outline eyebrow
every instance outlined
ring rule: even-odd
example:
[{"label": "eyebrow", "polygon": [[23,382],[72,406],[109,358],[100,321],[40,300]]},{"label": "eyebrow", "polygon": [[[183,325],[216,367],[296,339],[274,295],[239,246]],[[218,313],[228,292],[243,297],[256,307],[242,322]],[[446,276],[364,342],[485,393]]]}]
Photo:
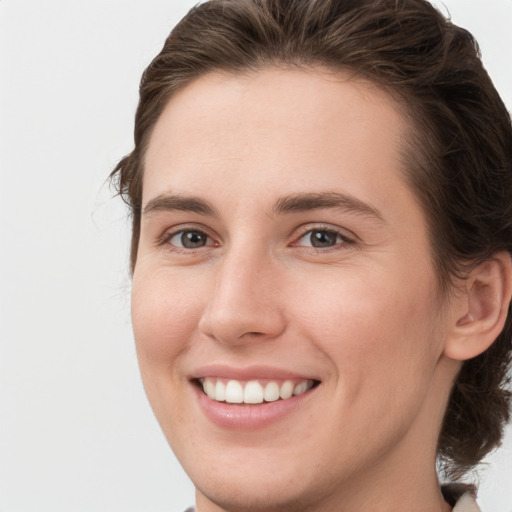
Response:
[{"label": "eyebrow", "polygon": [[145,215],[162,211],[170,211],[175,210],[192,212],[204,215],[215,215],[215,208],[208,202],[199,198],[191,196],[184,196],[172,194],[163,194],[152,199],[147,203],[143,209],[142,214]]},{"label": "eyebrow", "polygon": [[[273,208],[273,212],[279,214],[298,212],[304,212],[317,209],[339,209],[375,218],[384,223],[384,218],[377,208],[349,194],[336,192],[324,192],[322,193],[300,193],[282,196],[277,200]],[[146,215],[158,212],[177,210],[197,213],[202,215],[215,216],[217,211],[209,202],[195,196],[183,196],[176,194],[162,194],[150,200],[143,209],[142,214]]]},{"label": "eyebrow", "polygon": [[336,192],[327,192],[323,193],[301,193],[284,196],[278,199],[273,209],[275,213],[302,212],[316,209],[331,208],[339,209],[352,212],[366,216],[374,217],[380,221],[385,222],[383,216],[379,210],[370,204],[366,203],[355,197],[349,194]]}]

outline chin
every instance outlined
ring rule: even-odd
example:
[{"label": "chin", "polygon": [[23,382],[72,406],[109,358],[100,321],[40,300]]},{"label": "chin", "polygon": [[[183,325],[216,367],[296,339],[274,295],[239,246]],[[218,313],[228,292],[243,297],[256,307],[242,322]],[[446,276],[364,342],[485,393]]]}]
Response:
[{"label": "chin", "polygon": [[274,512],[278,510],[282,512],[298,512],[302,510],[309,510],[316,501],[315,496],[326,495],[319,488],[317,493],[312,488],[311,483],[304,479],[294,475],[279,475],[269,467],[265,470],[254,471],[249,468],[243,473],[234,471],[227,474],[223,471],[213,476],[211,474],[194,477],[195,481],[198,506],[205,500],[215,504],[225,511],[242,512]]},{"label": "chin", "polygon": [[328,496],[337,488],[339,481],[326,471],[318,470],[319,463],[306,456],[301,448],[300,437],[291,436],[285,446],[268,446],[264,448],[258,442],[245,447],[240,443],[230,447],[224,444],[216,449],[201,443],[194,445],[194,451],[186,449],[186,444],[182,441],[177,443],[176,455],[196,488],[198,507],[203,501],[214,503],[223,510],[231,512],[276,512],[310,510],[323,497]]}]

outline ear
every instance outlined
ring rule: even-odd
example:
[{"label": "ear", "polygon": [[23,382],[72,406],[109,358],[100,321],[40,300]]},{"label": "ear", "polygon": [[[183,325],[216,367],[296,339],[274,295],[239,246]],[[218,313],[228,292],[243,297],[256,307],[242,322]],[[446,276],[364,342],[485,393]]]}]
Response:
[{"label": "ear", "polygon": [[461,361],[473,358],[484,352],[495,340],[503,329],[508,313],[512,292],[512,264],[510,255],[506,252],[499,252],[475,267],[470,273],[465,282],[465,292],[456,296],[454,300],[451,330],[445,344],[444,354],[449,358]]}]

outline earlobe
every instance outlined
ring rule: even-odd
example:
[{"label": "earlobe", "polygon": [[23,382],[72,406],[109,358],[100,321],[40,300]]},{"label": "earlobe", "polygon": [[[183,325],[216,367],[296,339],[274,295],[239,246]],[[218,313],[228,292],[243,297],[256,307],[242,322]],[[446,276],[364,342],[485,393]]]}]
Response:
[{"label": "earlobe", "polygon": [[470,273],[466,281],[466,291],[455,299],[457,304],[453,309],[454,315],[451,333],[446,341],[444,353],[449,358],[461,361],[473,358],[484,352],[494,341],[503,329],[508,313],[512,292],[512,265],[510,255],[506,252],[500,252],[476,266]]}]

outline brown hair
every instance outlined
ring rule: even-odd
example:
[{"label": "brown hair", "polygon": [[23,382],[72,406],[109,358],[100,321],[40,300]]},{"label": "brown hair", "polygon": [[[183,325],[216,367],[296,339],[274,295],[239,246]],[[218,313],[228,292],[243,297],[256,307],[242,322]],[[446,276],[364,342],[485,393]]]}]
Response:
[{"label": "brown hair", "polygon": [[[447,20],[426,0],[212,0],[194,7],[171,33],[162,49],[143,74],[135,123],[135,149],[118,163],[111,176],[131,210],[133,225],[131,256],[132,272],[136,263],[139,235],[145,151],[154,126],[168,100],[177,89],[212,70],[240,73],[271,65],[309,66],[322,65],[335,70],[348,70],[387,89],[403,105],[413,128],[403,149],[408,182],[420,200],[427,217],[434,260],[442,288],[446,289],[453,275],[464,275],[465,263],[479,262],[502,250],[512,252],[512,130],[510,116],[482,65],[477,44],[470,33]],[[500,442],[504,425],[509,419],[510,393],[507,389],[507,370],[512,354],[512,323],[509,315],[503,332],[484,354],[465,362],[453,388],[440,436],[438,454],[448,476],[460,476],[476,464]]]}]

